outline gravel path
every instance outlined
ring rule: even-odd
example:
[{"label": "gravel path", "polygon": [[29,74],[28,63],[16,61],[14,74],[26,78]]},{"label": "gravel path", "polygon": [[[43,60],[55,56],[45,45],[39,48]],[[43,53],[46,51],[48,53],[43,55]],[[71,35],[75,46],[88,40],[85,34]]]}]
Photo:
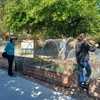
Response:
[{"label": "gravel path", "polygon": [[6,71],[0,69],[0,84],[1,82],[0,87],[0,100],[9,100],[7,99],[12,100],[77,100],[69,96],[67,96],[61,93],[57,92],[55,92],[55,91],[41,85],[36,83],[37,82],[32,82],[23,78],[19,77],[20,76],[14,77],[10,77],[8,76]]},{"label": "gravel path", "polygon": [[[76,99],[77,100],[96,100],[94,99],[93,99],[88,96],[88,91],[86,89],[80,88],[77,84],[73,84],[75,85],[68,88],[62,88],[64,87],[57,86],[53,84],[51,84],[47,82],[32,78],[33,77],[29,77],[24,75],[19,71],[18,71],[14,73],[17,73],[15,74],[23,78],[34,82],[34,81],[39,84],[45,87],[50,88],[50,89],[60,93],[66,94],[64,95],[68,96],[72,96],[71,97]],[[2,69],[7,71],[7,69],[0,67]]]}]

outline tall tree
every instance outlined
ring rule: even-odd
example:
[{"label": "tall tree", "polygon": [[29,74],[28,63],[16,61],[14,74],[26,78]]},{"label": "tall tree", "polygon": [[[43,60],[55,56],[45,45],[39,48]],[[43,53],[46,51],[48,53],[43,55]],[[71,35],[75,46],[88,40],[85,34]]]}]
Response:
[{"label": "tall tree", "polygon": [[[11,0],[9,4],[8,3],[5,7],[5,11],[6,9],[7,13],[4,19],[5,22],[8,28],[9,28],[13,31],[21,31],[26,30],[28,34],[29,33],[33,33],[37,31],[41,31],[45,30],[45,31],[50,37],[54,37],[55,36],[59,37],[62,35],[60,34],[71,36],[75,36],[81,32],[94,33],[95,33],[98,31],[100,32],[99,26],[100,22],[99,10],[99,6],[97,6],[99,2],[99,0],[19,0]],[[9,5],[10,4],[10,7]]]}]

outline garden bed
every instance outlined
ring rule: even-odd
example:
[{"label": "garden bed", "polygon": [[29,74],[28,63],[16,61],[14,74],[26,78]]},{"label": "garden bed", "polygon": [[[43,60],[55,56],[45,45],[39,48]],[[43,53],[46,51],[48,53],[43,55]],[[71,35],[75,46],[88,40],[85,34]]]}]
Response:
[{"label": "garden bed", "polygon": [[46,82],[52,83],[59,86],[66,87],[70,87],[71,85],[76,83],[77,81],[77,73],[76,75],[77,72],[76,71],[72,73],[69,72],[65,73],[60,72],[56,71],[43,68],[31,66],[23,66],[23,74],[27,75],[31,77],[33,77],[39,79],[43,81],[48,81]]}]

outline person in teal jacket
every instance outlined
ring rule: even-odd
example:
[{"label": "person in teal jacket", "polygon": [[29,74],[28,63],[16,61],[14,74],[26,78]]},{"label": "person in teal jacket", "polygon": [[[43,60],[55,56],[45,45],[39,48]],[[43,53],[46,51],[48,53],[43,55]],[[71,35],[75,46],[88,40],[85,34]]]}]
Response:
[{"label": "person in teal jacket", "polygon": [[17,38],[13,36],[10,38],[10,42],[8,42],[5,48],[5,50],[7,55],[8,65],[9,63],[8,68],[8,75],[10,76],[14,76],[13,72],[12,71],[12,66],[14,58],[15,47],[15,43],[17,39]]}]

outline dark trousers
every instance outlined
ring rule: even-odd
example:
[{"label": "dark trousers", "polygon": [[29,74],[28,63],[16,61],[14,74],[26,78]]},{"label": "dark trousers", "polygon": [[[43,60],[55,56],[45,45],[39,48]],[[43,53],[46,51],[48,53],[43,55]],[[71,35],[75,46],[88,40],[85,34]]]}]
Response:
[{"label": "dark trousers", "polygon": [[12,76],[13,75],[12,68],[14,57],[14,55],[7,55],[8,63],[9,64],[8,67],[8,75]]}]

